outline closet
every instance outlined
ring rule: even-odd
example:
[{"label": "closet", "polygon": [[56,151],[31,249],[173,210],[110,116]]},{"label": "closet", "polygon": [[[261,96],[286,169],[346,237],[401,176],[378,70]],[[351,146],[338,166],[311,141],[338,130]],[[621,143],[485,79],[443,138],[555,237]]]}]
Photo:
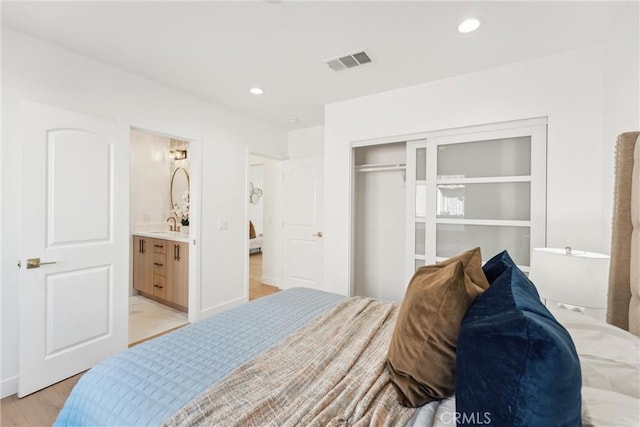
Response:
[{"label": "closet", "polygon": [[405,176],[406,174],[406,142],[391,143],[353,148],[354,170],[354,205],[353,228],[354,269],[353,294],[373,297],[383,300],[401,300],[404,293],[405,282],[406,186]]},{"label": "closet", "polygon": [[547,118],[537,118],[410,135],[406,142],[378,143],[361,142],[352,145],[354,162],[353,213],[353,248],[352,293],[387,300],[400,301],[412,276],[420,266],[439,262],[475,246],[480,246],[484,262],[505,248],[523,271],[529,271],[530,255],[533,247],[546,247],[546,152]]}]

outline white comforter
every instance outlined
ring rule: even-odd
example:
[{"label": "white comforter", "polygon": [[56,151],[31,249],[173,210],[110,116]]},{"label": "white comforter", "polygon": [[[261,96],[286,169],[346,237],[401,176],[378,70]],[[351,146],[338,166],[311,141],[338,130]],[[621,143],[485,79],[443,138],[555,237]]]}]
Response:
[{"label": "white comforter", "polygon": [[565,326],[573,338],[581,362],[583,383],[582,392],[582,418],[583,426],[613,426],[618,427],[629,426],[640,427],[640,342],[639,338],[625,331],[587,316],[564,309],[549,307],[559,322]]},{"label": "white comforter", "polygon": [[[626,427],[640,427],[640,341],[638,337],[620,329],[579,313],[556,307],[548,307],[556,319],[567,328],[574,342],[579,356],[582,369],[582,427],[597,426]],[[453,419],[455,412],[455,397],[438,402],[433,402],[421,408],[406,426],[450,427],[457,425]]]}]

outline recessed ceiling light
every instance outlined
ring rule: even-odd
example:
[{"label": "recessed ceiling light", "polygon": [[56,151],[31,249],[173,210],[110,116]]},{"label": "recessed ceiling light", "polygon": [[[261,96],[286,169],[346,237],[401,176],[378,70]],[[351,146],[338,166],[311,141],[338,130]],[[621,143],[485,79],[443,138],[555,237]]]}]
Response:
[{"label": "recessed ceiling light", "polygon": [[254,87],[249,90],[250,92],[251,93],[255,95],[260,95],[264,93],[263,89],[262,89],[258,87]]},{"label": "recessed ceiling light", "polygon": [[292,117],[287,120],[291,123],[296,123],[300,120],[298,118]]},{"label": "recessed ceiling light", "polygon": [[480,23],[479,19],[471,18],[464,21],[459,25],[458,30],[459,32],[463,33],[467,33],[472,32],[479,28],[480,24]]}]

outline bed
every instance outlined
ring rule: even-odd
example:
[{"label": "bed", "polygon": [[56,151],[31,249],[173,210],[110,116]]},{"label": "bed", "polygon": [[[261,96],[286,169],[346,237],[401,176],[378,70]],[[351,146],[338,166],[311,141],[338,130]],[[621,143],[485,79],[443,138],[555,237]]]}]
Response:
[{"label": "bed", "polygon": [[607,318],[608,322],[623,329],[631,331],[634,335],[640,335],[640,163],[639,132],[628,132],[619,135],[616,145],[616,160],[614,208],[612,226],[611,264],[609,284]]},{"label": "bed", "polygon": [[[488,347],[471,353],[471,342],[490,321],[472,314],[486,304],[490,289],[499,289],[498,281],[510,284],[523,278],[511,267],[501,273],[475,301],[464,316],[458,342],[458,358],[479,362],[471,369],[456,361],[456,394],[427,401],[416,409],[398,404],[399,385],[390,381],[387,349],[396,339],[396,330],[403,317],[403,307],[364,298],[350,298],[321,291],[301,288],[290,289],[254,301],[141,344],[104,361],[87,372],[78,382],[57,418],[56,425],[394,425],[420,426],[494,425],[580,425],[573,423],[539,423],[523,421],[517,413],[510,423],[497,423],[493,414],[479,411],[461,412],[466,400],[477,391],[501,405],[508,397],[495,397],[507,387],[494,376],[482,371],[480,362],[490,362]],[[617,150],[617,175],[609,301],[609,325],[562,308],[550,308],[554,321],[561,325],[556,331],[569,334],[565,351],[579,357],[578,412],[583,426],[640,426],[640,373],[638,329],[638,245],[639,168],[630,159],[639,164],[638,132],[619,136]],[[461,292],[469,288],[469,277],[458,262],[437,270],[461,278]],[[508,263],[508,254],[499,254],[483,267],[487,278],[495,274],[492,266]],[[475,385],[468,391],[459,378],[473,382],[472,375],[481,375],[483,386],[496,389],[494,395]],[[546,387],[553,392],[563,390],[552,377]],[[531,416],[554,420],[561,414],[537,413]],[[534,308],[545,312],[533,313],[545,322],[551,322],[546,310]],[[530,404],[528,409],[545,412],[544,404]],[[543,390],[532,398],[542,401],[549,390]],[[617,213],[622,209],[633,210],[635,216]],[[514,326],[519,318],[510,318],[505,324]],[[559,385],[563,373],[556,374]]]},{"label": "bed", "polygon": [[257,236],[249,239],[249,252],[252,253],[258,253],[262,252],[263,242],[263,238],[262,234],[261,234]]},{"label": "bed", "polygon": [[262,252],[263,241],[263,237],[262,233],[257,234],[254,225],[252,221],[249,221],[249,253],[258,253]]}]

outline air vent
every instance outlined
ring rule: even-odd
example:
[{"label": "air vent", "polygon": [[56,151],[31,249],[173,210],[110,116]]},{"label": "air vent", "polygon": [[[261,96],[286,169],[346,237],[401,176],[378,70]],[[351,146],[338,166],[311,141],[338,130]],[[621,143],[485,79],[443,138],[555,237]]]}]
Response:
[{"label": "air vent", "polygon": [[371,57],[363,50],[340,56],[340,57],[324,60],[330,68],[335,71],[339,71],[360,66],[372,62]]}]

